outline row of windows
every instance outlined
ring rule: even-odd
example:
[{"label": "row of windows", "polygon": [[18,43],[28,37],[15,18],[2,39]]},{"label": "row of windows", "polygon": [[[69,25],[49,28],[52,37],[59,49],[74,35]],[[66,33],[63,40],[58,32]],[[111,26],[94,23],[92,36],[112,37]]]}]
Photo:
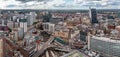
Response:
[{"label": "row of windows", "polygon": [[120,43],[116,43],[108,42],[104,41],[91,38],[90,43],[90,48],[93,50],[100,52],[104,54],[106,54],[114,56],[120,56]]}]

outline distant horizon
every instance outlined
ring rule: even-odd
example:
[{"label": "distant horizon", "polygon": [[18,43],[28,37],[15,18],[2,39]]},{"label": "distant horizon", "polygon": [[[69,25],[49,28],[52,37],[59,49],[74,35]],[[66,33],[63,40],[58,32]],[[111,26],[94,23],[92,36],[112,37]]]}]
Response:
[{"label": "distant horizon", "polygon": [[[90,10],[88,9],[0,9],[1,10]],[[102,9],[93,8],[91,9],[102,10],[120,10],[120,9],[106,9],[102,8]]]},{"label": "distant horizon", "polygon": [[0,0],[1,7],[0,8],[1,9],[89,9],[87,8],[92,7],[98,9],[120,9],[120,0]]}]

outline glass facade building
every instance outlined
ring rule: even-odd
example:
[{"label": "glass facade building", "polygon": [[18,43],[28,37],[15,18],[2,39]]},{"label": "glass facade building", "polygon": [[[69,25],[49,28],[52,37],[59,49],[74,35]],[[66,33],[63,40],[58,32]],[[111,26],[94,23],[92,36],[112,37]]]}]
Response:
[{"label": "glass facade building", "polygon": [[85,42],[86,42],[86,38],[87,34],[84,30],[84,32],[82,31],[80,31],[80,40],[84,41]]},{"label": "glass facade building", "polygon": [[89,15],[90,15],[91,22],[92,24],[97,23],[98,23],[97,16],[97,10],[95,9],[90,9]]},{"label": "glass facade building", "polygon": [[115,41],[114,43],[112,39],[108,41],[104,41],[104,39],[101,40],[93,38],[90,38],[90,49],[98,52],[112,56],[115,56],[120,57],[120,42],[117,42],[120,40],[115,40]]}]

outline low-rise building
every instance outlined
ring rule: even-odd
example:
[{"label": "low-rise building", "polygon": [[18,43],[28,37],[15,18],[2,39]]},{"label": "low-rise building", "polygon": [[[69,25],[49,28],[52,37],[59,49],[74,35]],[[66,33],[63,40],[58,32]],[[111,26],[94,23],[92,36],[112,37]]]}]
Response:
[{"label": "low-rise building", "polygon": [[20,48],[20,51],[23,56],[24,57],[31,57],[36,51],[36,46],[34,45],[30,45],[24,48]]},{"label": "low-rise building", "polygon": [[71,52],[60,57],[88,57],[90,56],[86,55],[85,54],[80,52],[76,50],[75,50]]}]

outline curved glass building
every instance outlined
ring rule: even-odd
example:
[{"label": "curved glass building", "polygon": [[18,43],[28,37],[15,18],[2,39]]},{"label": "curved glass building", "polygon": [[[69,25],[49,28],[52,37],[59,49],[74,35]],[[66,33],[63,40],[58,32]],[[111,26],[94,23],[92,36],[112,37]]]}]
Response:
[{"label": "curved glass building", "polygon": [[90,38],[90,49],[94,51],[99,52],[103,54],[105,54],[109,56],[115,56],[120,57],[120,40],[114,40],[109,38],[103,37],[98,37],[94,36]]}]

